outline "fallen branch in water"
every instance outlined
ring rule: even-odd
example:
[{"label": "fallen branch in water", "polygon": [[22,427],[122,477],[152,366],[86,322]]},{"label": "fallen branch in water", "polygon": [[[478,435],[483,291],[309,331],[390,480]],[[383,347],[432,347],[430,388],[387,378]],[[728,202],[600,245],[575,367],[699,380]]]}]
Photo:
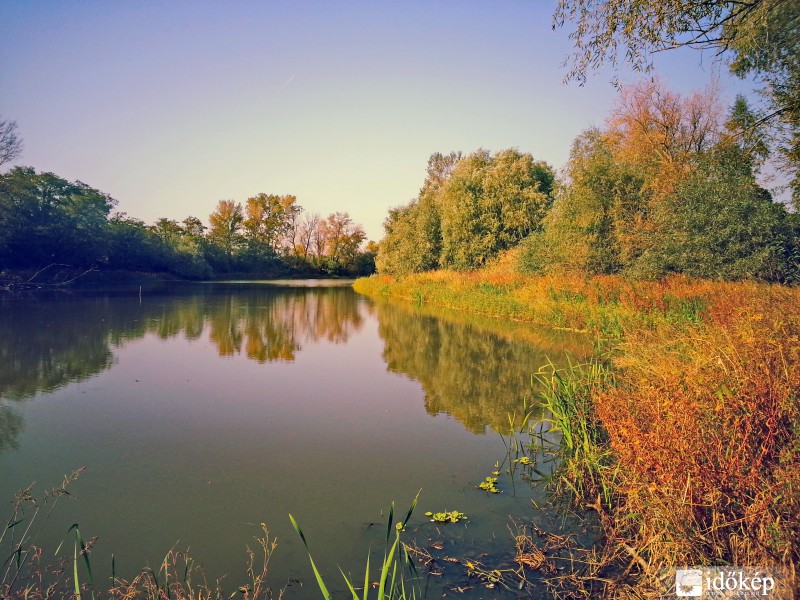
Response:
[{"label": "fallen branch in water", "polygon": [[[92,266],[82,271],[76,272],[74,270],[70,271],[71,276],[67,278],[59,280],[58,277],[64,273],[64,269],[73,269],[72,265],[52,263],[37,270],[26,280],[0,280],[0,291],[10,291],[32,289],[41,289],[65,287],[91,272],[97,271],[97,266]],[[55,276],[51,277],[51,281],[35,281],[41,274],[54,267],[64,267]]]}]

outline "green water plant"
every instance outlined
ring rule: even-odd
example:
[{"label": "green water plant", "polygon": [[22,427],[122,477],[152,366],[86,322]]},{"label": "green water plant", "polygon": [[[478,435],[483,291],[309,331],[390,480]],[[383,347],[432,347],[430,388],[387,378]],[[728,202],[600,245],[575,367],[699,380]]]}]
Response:
[{"label": "green water plant", "polygon": [[[403,520],[394,524],[394,501],[390,506],[386,532],[386,545],[383,558],[379,568],[379,581],[374,599],[379,600],[415,600],[421,596],[418,573],[406,546],[401,539],[418,501],[419,492],[412,502]],[[290,513],[289,517],[293,527],[300,537],[308,553],[311,566],[321,593],[325,600],[332,600],[332,596],[325,583],[323,578],[314,561],[304,534],[294,517]],[[357,592],[356,583],[339,568],[353,600],[368,600],[371,579],[370,558],[369,552],[367,557],[361,598]],[[392,542],[392,532],[395,536]]]},{"label": "green water plant", "polygon": [[486,477],[485,480],[478,485],[479,488],[488,492],[495,494],[500,492],[501,490],[497,487],[498,477]]},{"label": "green water plant", "polygon": [[466,520],[467,516],[459,511],[455,510],[451,511],[446,511],[434,513],[429,511],[424,514],[430,518],[432,522],[443,523],[456,523],[462,520]]}]

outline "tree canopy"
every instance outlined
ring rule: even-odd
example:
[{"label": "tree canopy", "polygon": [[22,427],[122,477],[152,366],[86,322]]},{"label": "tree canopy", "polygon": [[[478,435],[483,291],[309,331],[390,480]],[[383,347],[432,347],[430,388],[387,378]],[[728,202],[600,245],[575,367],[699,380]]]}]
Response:
[{"label": "tree canopy", "polygon": [[[302,273],[306,275],[339,274],[370,274],[374,269],[374,251],[361,251],[361,245],[366,237],[363,230],[347,213],[337,212],[324,219],[316,216],[301,218],[302,209],[291,195],[258,194],[248,199],[245,206],[233,200],[221,200],[210,216],[208,229],[198,217],[188,216],[182,221],[161,217],[151,225],[122,213],[110,213],[117,202],[108,195],[79,181],[70,182],[52,173],[38,173],[31,167],[15,167],[0,176],[0,270],[42,270],[58,264],[60,268],[103,269],[172,273],[183,277],[206,278],[216,274],[237,273],[264,276]],[[294,242],[299,239],[303,223],[307,227],[305,251]]]},{"label": "tree canopy", "polygon": [[637,70],[649,71],[653,64],[653,54],[679,47],[708,49],[730,60],[731,72],[742,77],[754,75],[768,101],[768,108],[758,121],[771,122],[785,168],[791,176],[795,204],[800,200],[800,51],[800,4],[795,0],[749,0],[744,2],[725,0],[559,0],[554,16],[554,26],[575,25],[569,35],[575,46],[566,78],[584,82],[588,72],[607,62],[616,65],[622,58]]},{"label": "tree canopy", "polygon": [[772,281],[796,281],[800,275],[797,262],[797,227],[783,205],[774,202],[768,191],[758,185],[755,175],[766,149],[755,128],[740,136],[741,127],[754,119],[745,101],[739,97],[727,112],[712,89],[682,97],[668,90],[662,82],[650,79],[622,91],[605,127],[586,130],[575,142],[553,207],[545,219],[543,230],[524,241],[521,262],[527,272],[564,271],[594,274],[622,272],[633,277],[657,278],[675,272],[699,277],[729,279],[757,278]]},{"label": "tree canopy", "polygon": [[386,234],[380,245],[376,263],[380,271],[400,274],[423,271],[441,267],[463,269],[479,267],[541,227],[541,223],[551,204],[555,173],[549,165],[515,149],[509,149],[493,154],[486,150],[480,150],[464,156],[456,152],[446,156],[436,152],[429,160],[426,179],[417,198],[404,207],[392,209],[384,224]]}]

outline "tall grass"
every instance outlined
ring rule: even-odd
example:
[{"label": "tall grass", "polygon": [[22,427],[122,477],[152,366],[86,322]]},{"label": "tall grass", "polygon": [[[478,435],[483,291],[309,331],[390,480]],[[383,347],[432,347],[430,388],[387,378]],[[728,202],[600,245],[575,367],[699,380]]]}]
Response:
[{"label": "tall grass", "polygon": [[[227,600],[235,596],[247,600],[268,600],[274,597],[266,582],[269,560],[277,545],[275,539],[270,537],[267,527],[262,522],[260,535],[255,537],[258,548],[256,552],[247,547],[247,581],[232,594],[223,590],[219,581],[209,585],[201,568],[189,554],[172,549],[166,554],[157,571],[148,567],[141,570],[139,574],[129,581],[116,577],[113,555],[111,559],[112,577],[106,586],[94,580],[91,553],[94,539],[85,540],[77,524],[73,524],[66,532],[65,539],[56,549],[53,557],[47,556],[39,544],[39,537],[60,499],[70,495],[69,488],[79,476],[81,469],[64,478],[61,485],[47,491],[39,498],[33,496],[31,486],[16,495],[12,508],[12,514],[0,532],[0,555],[2,562],[0,573],[0,600],[99,600],[105,598],[112,600]],[[71,556],[60,553],[65,541],[72,546]]]},{"label": "tall grass", "polygon": [[[236,597],[246,600],[270,600],[274,597],[272,589],[266,583],[270,559],[277,546],[277,541],[271,537],[267,525],[261,522],[260,535],[254,537],[258,549],[246,548],[247,557],[246,582],[232,593],[223,589],[220,581],[209,583],[201,566],[189,554],[172,549],[166,554],[157,571],[151,568],[146,568],[130,581],[114,577],[113,585],[108,592],[108,599],[113,600],[229,600]],[[278,599],[283,596],[282,589],[278,594]]]},{"label": "tall grass", "polygon": [[567,488],[578,502],[600,494],[607,506],[611,508],[614,485],[614,461],[609,445],[608,435],[596,414],[592,395],[614,383],[608,366],[597,360],[584,364],[576,364],[570,359],[566,368],[558,369],[552,362],[542,367],[534,377],[544,389],[541,393],[543,404],[549,415],[542,420],[560,434],[557,453],[559,467],[555,474],[556,490]]},{"label": "tall grass", "polygon": [[[413,559],[409,554],[407,548],[401,541],[402,534],[416,506],[419,496],[419,492],[412,502],[403,520],[394,524],[394,503],[391,504],[387,521],[386,542],[383,559],[378,568],[378,583],[374,599],[379,600],[409,600],[421,597],[421,591],[419,587],[419,579]],[[368,552],[366,563],[363,585],[359,587],[357,582],[340,570],[345,583],[354,600],[368,600],[371,580],[370,557]],[[308,553],[310,563],[322,596],[326,600],[332,600],[332,596],[327,587],[323,578],[314,561],[305,536],[294,517],[289,514],[292,525],[300,537]],[[360,589],[362,593],[361,598],[356,591]],[[394,541],[390,543],[394,532]]]},{"label": "tall grass", "polygon": [[722,282],[673,277],[657,282],[630,281],[619,277],[526,277],[496,271],[422,274],[398,280],[379,276],[355,282],[356,291],[406,296],[409,289],[421,289],[427,303],[590,332],[611,361],[557,371],[550,366],[538,375],[543,384],[552,427],[563,433],[561,486],[600,514],[607,542],[594,559],[590,577],[574,577],[576,585],[586,582],[587,587],[574,593],[588,597],[663,597],[664,589],[659,577],[668,566],[717,564],[779,566],[791,577],[800,569],[800,288],[749,282]]},{"label": "tall grass", "polygon": [[[3,561],[0,567],[0,598],[29,598],[48,597],[57,593],[67,593],[69,583],[65,575],[67,566],[63,560],[57,565],[45,565],[44,570],[41,563],[42,553],[37,545],[42,531],[62,498],[70,495],[68,489],[77,479],[83,469],[79,469],[64,478],[61,484],[47,491],[39,498],[34,497],[32,492],[33,484],[17,493],[13,501],[11,514],[0,534],[0,557]],[[78,530],[74,527],[76,539],[76,552],[73,560],[74,568],[74,594],[80,598],[80,587],[77,571],[78,556],[77,545],[79,541],[83,551],[86,547]]]}]

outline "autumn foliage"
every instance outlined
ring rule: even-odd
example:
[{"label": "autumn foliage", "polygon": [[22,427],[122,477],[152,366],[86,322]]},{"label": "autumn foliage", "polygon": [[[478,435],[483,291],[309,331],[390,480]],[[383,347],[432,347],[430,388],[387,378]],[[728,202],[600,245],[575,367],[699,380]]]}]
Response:
[{"label": "autumn foliage", "polygon": [[618,385],[599,392],[594,400],[597,414],[606,428],[619,466],[619,502],[616,515],[638,513],[641,517],[630,522],[619,518],[617,535],[626,538],[661,567],[678,564],[773,564],[796,565],[800,556],[800,447],[798,443],[800,372],[800,293],[795,289],[749,284],[697,283],[709,300],[702,323],[669,325],[632,332],[618,348],[614,361]]},{"label": "autumn foliage", "polygon": [[[800,385],[800,288],[752,282],[717,282],[676,276],[652,283],[613,276],[519,277],[500,267],[472,273],[437,272],[403,278],[375,277],[357,282],[356,289],[372,293],[399,294],[425,302],[582,330],[592,335],[613,373],[614,385],[592,386],[591,397],[595,418],[607,435],[599,452],[611,451],[614,466],[603,471],[608,479],[584,487],[585,496],[576,500],[601,512],[607,538],[606,558],[629,565],[634,551],[639,566],[631,571],[638,594],[659,594],[656,575],[664,569],[684,564],[782,565],[790,570],[800,564]],[[595,500],[606,489],[614,490],[611,505]]]}]

